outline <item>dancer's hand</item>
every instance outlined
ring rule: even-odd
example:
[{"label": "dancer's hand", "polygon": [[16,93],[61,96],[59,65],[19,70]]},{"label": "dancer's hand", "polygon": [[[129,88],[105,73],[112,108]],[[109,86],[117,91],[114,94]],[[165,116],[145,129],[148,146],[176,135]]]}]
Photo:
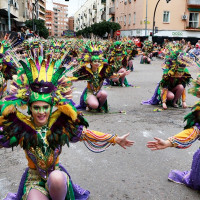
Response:
[{"label": "dancer's hand", "polygon": [[128,134],[126,134],[120,137],[118,135],[115,139],[115,142],[123,148],[126,149],[126,147],[129,147],[133,145],[134,143],[134,141],[128,140],[127,139],[128,135],[129,137],[129,132]]},{"label": "dancer's hand", "polygon": [[162,106],[165,111],[167,108],[167,107],[166,103],[162,103]]},{"label": "dancer's hand", "polygon": [[125,75],[129,75],[130,74],[130,70],[127,70],[125,73]]},{"label": "dancer's hand", "polygon": [[182,102],[182,106],[183,108],[187,108],[187,106],[186,102]]},{"label": "dancer's hand", "polygon": [[155,150],[159,150],[164,149],[168,147],[172,147],[172,143],[168,140],[165,140],[158,138],[155,137],[154,139],[157,141],[151,141],[147,142],[147,147],[151,149],[152,151]]}]

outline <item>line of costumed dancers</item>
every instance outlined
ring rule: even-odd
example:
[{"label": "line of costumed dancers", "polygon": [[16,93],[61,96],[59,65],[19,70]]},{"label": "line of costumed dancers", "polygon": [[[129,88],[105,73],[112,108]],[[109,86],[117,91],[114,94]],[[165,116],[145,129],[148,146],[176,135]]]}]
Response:
[{"label": "line of costumed dancers", "polygon": [[[8,38],[0,42],[0,115],[0,148],[13,148],[19,145],[24,150],[28,165],[21,179],[17,193],[9,193],[3,200],[29,200],[33,199],[48,200],[84,200],[88,199],[90,192],[73,183],[71,178],[65,167],[60,164],[59,157],[62,151],[62,146],[81,141],[93,152],[103,152],[111,145],[117,144],[124,148],[132,146],[134,142],[128,139],[129,133],[121,136],[109,134],[87,129],[89,124],[78,109],[94,110],[98,112],[108,112],[107,93],[102,89],[102,85],[133,86],[127,82],[126,76],[134,70],[133,59],[138,54],[137,47],[133,41],[118,41],[114,42],[106,41],[100,41],[96,42],[77,39],[63,40],[28,40],[16,45],[15,39]],[[163,76],[151,100],[142,102],[146,104],[161,104],[164,110],[169,106],[177,107],[182,106],[187,108],[185,87],[192,79],[186,66],[198,66],[198,59],[191,59],[182,51],[181,47],[169,43],[165,50],[165,62],[163,68]],[[196,103],[185,119],[187,123],[184,131],[165,140],[158,138],[153,141],[148,142],[147,147],[153,150],[163,149],[169,147],[186,148],[199,138],[200,128],[200,103]],[[169,180],[186,185],[195,189],[200,189],[200,179],[199,175],[200,165],[200,149],[194,155],[192,170],[184,172],[176,171],[170,171]],[[72,100],[72,82],[86,80],[87,85],[80,98],[80,105],[76,105]],[[152,42],[145,41],[143,48],[141,63],[150,64],[153,52]],[[200,98],[200,76],[194,82],[194,87],[188,91],[192,94]],[[9,89],[6,88],[9,83]]]},{"label": "line of costumed dancers", "polygon": [[[125,70],[120,73],[121,65],[116,69],[112,65],[108,65],[102,56],[99,48],[100,44],[94,45],[91,42],[84,44],[84,41],[56,41],[52,40],[48,41],[26,41],[14,48],[15,40],[11,40],[7,39],[0,42],[0,65],[1,99],[0,104],[1,108],[0,123],[0,148],[13,148],[19,145],[24,151],[28,162],[28,166],[21,179],[17,194],[9,193],[4,200],[29,200],[36,199],[45,200],[49,199],[56,200],[62,200],[66,199],[71,200],[79,199],[81,200],[88,199],[90,192],[73,183],[69,174],[65,168],[59,162],[59,155],[61,154],[63,145],[69,146],[70,142],[74,143],[80,141],[84,142],[87,148],[94,152],[102,152],[111,145],[117,144],[124,148],[132,146],[134,142],[127,139],[129,134],[119,136],[100,132],[87,129],[89,124],[82,114],[76,108],[72,98],[72,81],[83,80],[87,80],[88,84],[84,96],[84,101],[90,109],[101,109],[105,104],[106,100],[106,96],[105,92],[101,90],[102,83],[105,78],[122,78],[121,83],[123,84]],[[115,57],[116,51],[123,57],[123,47],[120,43],[112,46]],[[9,91],[6,90],[7,80],[10,80],[10,84]],[[74,77],[68,77],[68,72],[73,70]],[[24,114],[27,110],[28,115]],[[23,112],[20,110],[27,109]]]}]

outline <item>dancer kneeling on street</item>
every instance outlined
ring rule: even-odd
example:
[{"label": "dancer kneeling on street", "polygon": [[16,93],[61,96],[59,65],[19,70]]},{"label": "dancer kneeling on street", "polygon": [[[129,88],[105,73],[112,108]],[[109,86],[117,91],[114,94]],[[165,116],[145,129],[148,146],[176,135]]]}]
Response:
[{"label": "dancer kneeling on street", "polygon": [[[200,101],[193,106],[192,111],[192,112],[185,116],[186,125],[183,131],[178,134],[168,138],[169,139],[165,140],[159,138],[155,138],[154,137],[155,141],[150,141],[147,143],[147,147],[154,151],[155,150],[160,150],[165,149],[169,147],[173,147],[181,149],[184,149],[190,147],[195,141],[199,139],[200,135]],[[172,170],[169,174],[168,179],[171,181],[176,182],[174,183],[184,184],[189,187],[196,190],[200,190],[200,149],[198,149],[194,155],[192,164],[191,169],[190,171],[186,171]],[[198,81],[195,81],[196,84],[195,88],[190,89],[189,92],[198,97],[200,97],[199,87],[200,88],[199,82],[200,78],[199,76]]]},{"label": "dancer kneeling on street", "polygon": [[[29,59],[27,63],[20,61],[26,74],[20,73],[12,80],[10,95],[5,97],[0,103],[2,106],[0,120],[0,147],[11,148],[20,145],[25,152],[26,157],[28,161],[28,167],[22,177],[17,194],[9,193],[4,200],[18,200],[25,199],[30,200],[34,199],[43,200],[65,200],[63,199],[72,200],[79,199],[84,200],[88,199],[89,191],[83,189],[73,183],[67,171],[59,162],[59,156],[62,151],[62,146],[71,142],[83,141],[86,146],[93,152],[102,152],[110,145],[119,144],[122,148],[130,147],[134,142],[127,139],[129,133],[121,137],[116,135],[106,134],[95,131],[91,131],[87,129],[88,123],[76,109],[73,105],[71,93],[71,82],[65,76],[65,68],[60,66],[58,70],[54,72],[55,59],[49,62],[42,60],[36,64],[35,60]],[[30,117],[20,112],[16,107],[23,107],[27,104]],[[55,105],[58,110],[53,111]]]}]

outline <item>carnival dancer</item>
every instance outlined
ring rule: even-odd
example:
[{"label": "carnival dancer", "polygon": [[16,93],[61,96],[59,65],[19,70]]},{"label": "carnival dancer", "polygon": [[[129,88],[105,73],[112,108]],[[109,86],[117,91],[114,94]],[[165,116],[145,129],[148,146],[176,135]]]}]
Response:
[{"label": "carnival dancer", "polygon": [[153,46],[151,41],[147,40],[145,40],[143,44],[142,51],[143,51],[141,59],[140,64],[150,64],[151,62],[152,54]]},{"label": "carnival dancer", "polygon": [[[121,137],[116,135],[106,134],[95,131],[91,131],[87,129],[88,123],[76,109],[73,105],[71,98],[71,81],[65,77],[66,68],[60,66],[58,70],[54,73],[54,68],[55,60],[53,59],[48,63],[45,59],[36,64],[34,59],[28,59],[27,63],[20,61],[26,74],[20,73],[14,77],[10,87],[10,95],[6,96],[0,103],[2,106],[0,120],[0,147],[11,148],[19,145],[24,149],[26,157],[28,161],[28,166],[21,180],[17,194],[8,194],[5,200],[37,199],[44,200],[50,199],[55,200],[62,200],[66,199],[70,200],[87,199],[89,195],[89,191],[83,189],[73,183],[65,168],[59,164],[59,156],[62,150],[62,146],[74,142],[83,141],[86,146],[91,150],[95,152],[99,152],[104,151],[110,144],[118,144],[124,148],[130,146],[134,143],[127,139],[128,134]],[[30,117],[18,111],[18,107],[23,107],[27,104]],[[53,111],[55,105],[58,109]]]},{"label": "carnival dancer", "polygon": [[96,110],[100,112],[108,112],[107,98],[107,94],[106,91],[102,90],[103,81],[107,78],[112,77],[114,77],[112,70],[112,66],[109,66],[104,60],[100,46],[91,43],[91,44],[86,46],[85,51],[89,52],[87,53],[82,55],[82,57],[79,68],[73,72],[73,76],[78,78],[76,79],[81,80],[87,80],[87,87],[83,92],[81,96],[80,103],[80,104],[77,108],[81,109],[92,110]]},{"label": "carnival dancer", "polygon": [[[176,135],[170,137],[166,140],[165,140],[155,137],[155,141],[150,141],[147,143],[147,147],[154,151],[155,150],[160,150],[165,149],[169,147],[174,147],[180,149],[184,149],[190,147],[194,142],[200,138],[200,102],[198,101],[192,108],[192,112],[191,112],[184,117],[184,121],[188,122],[184,128],[185,130]],[[183,184],[191,188],[196,190],[200,190],[200,173],[199,175],[200,167],[200,149],[198,149],[195,153],[193,157],[193,159],[190,171],[186,171],[172,170],[169,174],[167,179],[176,183]],[[195,85],[195,86],[189,90],[189,92],[198,97],[200,97],[200,83],[200,77],[199,77],[194,81]]]},{"label": "carnival dancer", "polygon": [[10,57],[9,54],[9,52],[12,48],[11,44],[8,41],[4,40],[0,42],[0,100],[5,94],[6,96],[7,82],[9,80],[11,80],[13,75],[16,74],[17,74],[17,63],[14,62],[14,57]]},{"label": "carnival dancer", "polygon": [[166,54],[165,60],[162,79],[158,85],[153,96],[150,100],[146,101],[143,101],[142,104],[149,104],[153,105],[161,103],[163,108],[163,109],[167,110],[167,105],[171,105],[176,108],[178,108],[180,103],[181,105],[180,99],[182,99],[182,106],[183,108],[187,108],[186,101],[186,94],[185,87],[189,84],[191,80],[191,76],[187,68],[185,67],[195,65],[195,63],[180,50],[175,47],[174,48],[168,47],[169,51],[167,56]]},{"label": "carnival dancer", "polygon": [[127,62],[127,70],[131,70],[132,71],[134,70],[133,63],[134,58],[136,55],[137,53],[138,55],[137,47],[132,40],[129,40],[126,44],[127,60],[128,64]]},{"label": "carnival dancer", "polygon": [[110,84],[114,86],[115,85],[124,87],[124,86],[128,87],[133,85],[129,84],[126,78],[127,74],[128,76],[130,72],[131,71],[126,69],[127,65],[127,59],[124,44],[120,41],[116,41],[110,49],[110,54],[108,57],[108,62],[110,66],[111,64],[113,69],[113,73],[118,74],[118,76],[110,79]]}]

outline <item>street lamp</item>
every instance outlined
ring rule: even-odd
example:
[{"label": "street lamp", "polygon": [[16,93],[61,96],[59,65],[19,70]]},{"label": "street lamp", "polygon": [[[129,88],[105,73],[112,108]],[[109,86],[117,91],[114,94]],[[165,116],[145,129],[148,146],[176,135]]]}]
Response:
[{"label": "street lamp", "polygon": [[[158,4],[159,4],[160,0],[158,0],[158,1],[155,7],[153,18],[153,27],[152,36],[154,36],[155,22],[155,16]],[[167,4],[168,3],[172,0],[166,0]]]}]

